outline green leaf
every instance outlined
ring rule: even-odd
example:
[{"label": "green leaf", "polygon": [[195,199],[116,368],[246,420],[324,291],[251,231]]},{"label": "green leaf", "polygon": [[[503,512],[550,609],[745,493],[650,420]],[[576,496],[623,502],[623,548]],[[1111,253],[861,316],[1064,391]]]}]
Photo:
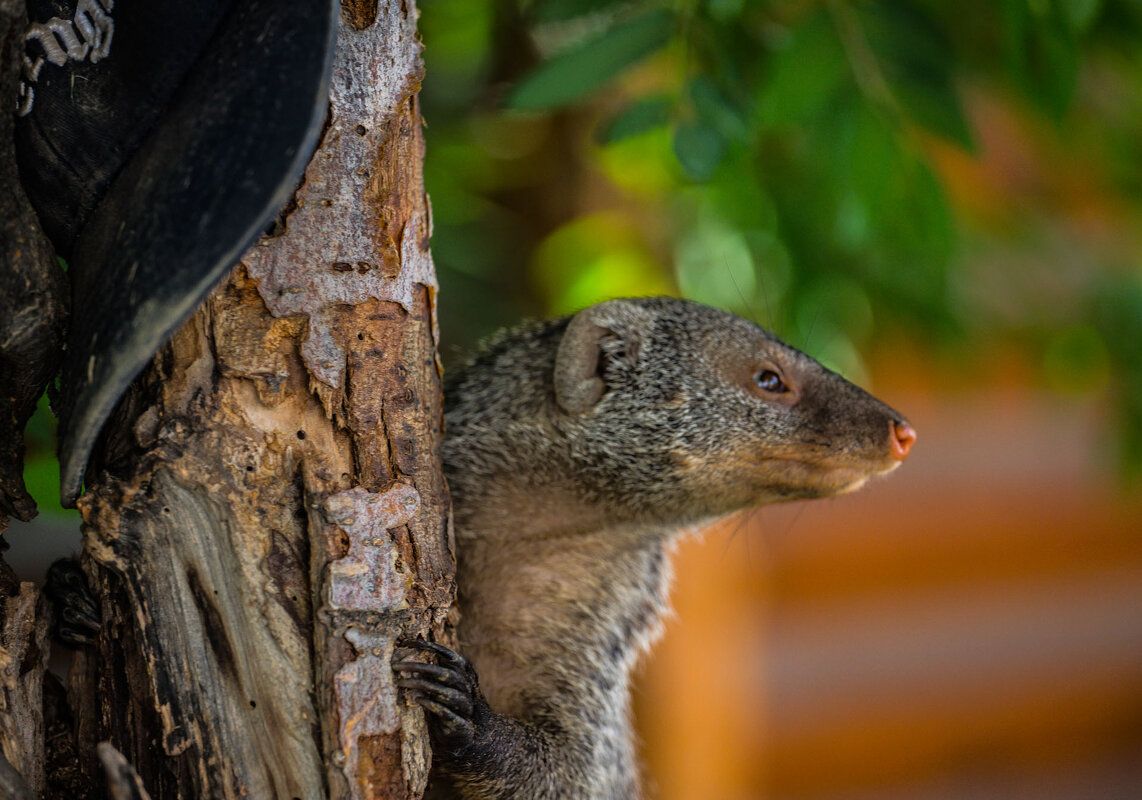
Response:
[{"label": "green leaf", "polygon": [[694,122],[681,125],[676,129],[673,142],[675,154],[685,173],[691,179],[698,182],[705,182],[711,178],[724,157],[726,149],[726,141],[715,129],[701,122]]},{"label": "green leaf", "polygon": [[824,12],[820,12],[796,29],[786,47],[772,54],[769,58],[757,100],[759,123],[764,126],[799,124],[815,116],[837,93],[849,75],[849,68],[842,45],[832,25]]},{"label": "green leaf", "polygon": [[559,22],[585,16],[602,11],[625,2],[625,0],[542,0],[534,7],[533,16],[537,22]]},{"label": "green leaf", "polygon": [[695,111],[700,119],[714,129],[723,137],[730,140],[742,141],[747,138],[748,128],[744,115],[717,86],[712,79],[705,75],[697,75],[690,84],[690,95]]},{"label": "green leaf", "polygon": [[907,169],[897,128],[886,121],[885,116],[866,104],[854,102],[838,126],[834,157],[838,173],[846,178],[845,184],[854,190],[866,206],[873,208],[882,208],[899,200]]},{"label": "green leaf", "polygon": [[711,18],[721,22],[727,22],[740,16],[744,8],[744,0],[707,0],[707,4]]},{"label": "green leaf", "polygon": [[894,95],[914,121],[974,152],[975,142],[954,85],[954,70],[958,60],[946,33],[929,14],[919,7],[898,3],[877,2],[862,8],[861,18],[866,35]]},{"label": "green leaf", "polygon": [[607,125],[600,135],[600,141],[605,144],[611,144],[665,125],[669,121],[673,103],[667,96],[657,96],[639,100],[629,105]]},{"label": "green leaf", "polygon": [[1089,31],[1102,9],[1102,0],[1059,0],[1061,12],[1069,26],[1073,31],[1080,34]]},{"label": "green leaf", "polygon": [[542,64],[519,84],[511,94],[507,105],[513,109],[533,111],[550,110],[571,104],[613,78],[624,69],[659,49],[668,42],[675,29],[675,18],[668,10],[655,10],[614,26],[595,38],[578,43]]},{"label": "green leaf", "polygon": [[774,202],[758,179],[757,167],[750,153],[744,148],[735,148],[727,153],[725,161],[726,167],[719,175],[717,180],[706,187],[703,194],[711,205],[711,213],[716,214],[719,219],[741,230],[774,230],[777,224]]},{"label": "green leaf", "polygon": [[897,97],[903,106],[917,123],[962,146],[966,151],[974,153],[977,149],[970,125],[967,120],[957,94],[949,83],[925,86],[905,83],[897,87]]},{"label": "green leaf", "polygon": [[1073,11],[1069,17],[1054,4],[1031,6],[1027,0],[1004,0],[1004,38],[1007,67],[1010,78],[1029,100],[1056,119],[1060,119],[1067,109],[1073,96],[1078,74],[1079,44],[1076,34],[1076,26],[1083,23],[1084,18]]}]

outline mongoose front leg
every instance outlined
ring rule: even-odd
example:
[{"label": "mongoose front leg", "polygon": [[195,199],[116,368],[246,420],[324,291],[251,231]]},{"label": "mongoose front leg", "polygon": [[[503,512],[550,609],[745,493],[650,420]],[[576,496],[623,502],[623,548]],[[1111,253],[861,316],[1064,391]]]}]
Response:
[{"label": "mongoose front leg", "polygon": [[445,771],[470,792],[464,795],[483,798],[558,797],[545,791],[535,795],[535,775],[544,773],[549,751],[547,737],[538,729],[497,713],[490,708],[480,688],[476,671],[467,658],[444,646],[432,642],[400,641],[399,646],[435,654],[438,664],[432,664],[406,659],[394,661],[393,667],[400,677],[396,684],[409,692],[425,712],[436,757]]},{"label": "mongoose front leg", "polygon": [[400,642],[400,646],[436,654],[439,665],[410,660],[396,661],[393,669],[402,675],[396,685],[409,691],[413,698],[429,715],[429,724],[434,741],[441,749],[456,752],[470,748],[477,739],[480,723],[486,722],[485,716],[492,713],[478,687],[478,679],[473,666],[466,658],[446,647],[432,642],[407,640]]}]

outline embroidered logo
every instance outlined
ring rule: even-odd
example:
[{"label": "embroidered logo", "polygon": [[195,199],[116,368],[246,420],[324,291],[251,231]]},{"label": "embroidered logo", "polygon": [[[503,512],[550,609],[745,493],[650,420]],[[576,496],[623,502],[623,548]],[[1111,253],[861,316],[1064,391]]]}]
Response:
[{"label": "embroidered logo", "polygon": [[[34,102],[34,86],[46,61],[56,66],[64,66],[69,61],[96,63],[110,54],[114,23],[110,14],[115,0],[79,0],[73,19],[69,20],[54,17],[45,22],[35,22],[30,24],[25,35],[25,53],[23,59],[22,78],[19,85],[17,115],[24,116],[31,112]],[[37,47],[42,52],[35,53]]]}]

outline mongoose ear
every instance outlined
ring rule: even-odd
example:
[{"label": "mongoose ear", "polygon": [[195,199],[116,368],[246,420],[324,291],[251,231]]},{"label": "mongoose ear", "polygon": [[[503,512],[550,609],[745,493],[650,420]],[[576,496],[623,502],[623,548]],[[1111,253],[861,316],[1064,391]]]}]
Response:
[{"label": "mongoose ear", "polygon": [[[582,310],[571,319],[558,348],[554,368],[554,389],[557,402],[567,413],[580,414],[592,408],[603,397],[606,387],[601,375],[604,359],[621,350],[623,360],[633,363],[637,356],[643,327],[648,316],[647,310],[623,300],[611,300]],[[607,342],[617,340],[622,343],[619,348],[605,346]]]}]

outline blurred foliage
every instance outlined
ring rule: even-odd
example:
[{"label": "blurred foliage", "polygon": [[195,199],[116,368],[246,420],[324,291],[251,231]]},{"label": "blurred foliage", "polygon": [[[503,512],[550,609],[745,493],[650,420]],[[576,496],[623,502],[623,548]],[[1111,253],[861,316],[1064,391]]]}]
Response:
[{"label": "blurred foliage", "polygon": [[1084,0],[864,0],[421,0],[427,71],[422,97],[428,142],[426,177],[435,217],[434,255],[446,295],[441,307],[446,363],[460,345],[522,315],[563,313],[615,295],[674,292],[749,315],[839,370],[861,378],[861,353],[909,336],[931,352],[966,364],[1000,342],[1017,345],[1038,365],[1042,383],[1066,398],[1106,392],[1118,409],[1117,437],[1126,472],[1142,477],[1142,268],[1138,248],[1142,198],[1142,1]]},{"label": "blurred foliage", "polygon": [[25,429],[26,453],[24,475],[25,485],[35,501],[41,514],[53,517],[73,519],[78,527],[79,517],[77,510],[63,508],[60,503],[59,465],[56,459],[56,420],[49,408],[48,399],[46,393],[40,400],[34,413]]}]

